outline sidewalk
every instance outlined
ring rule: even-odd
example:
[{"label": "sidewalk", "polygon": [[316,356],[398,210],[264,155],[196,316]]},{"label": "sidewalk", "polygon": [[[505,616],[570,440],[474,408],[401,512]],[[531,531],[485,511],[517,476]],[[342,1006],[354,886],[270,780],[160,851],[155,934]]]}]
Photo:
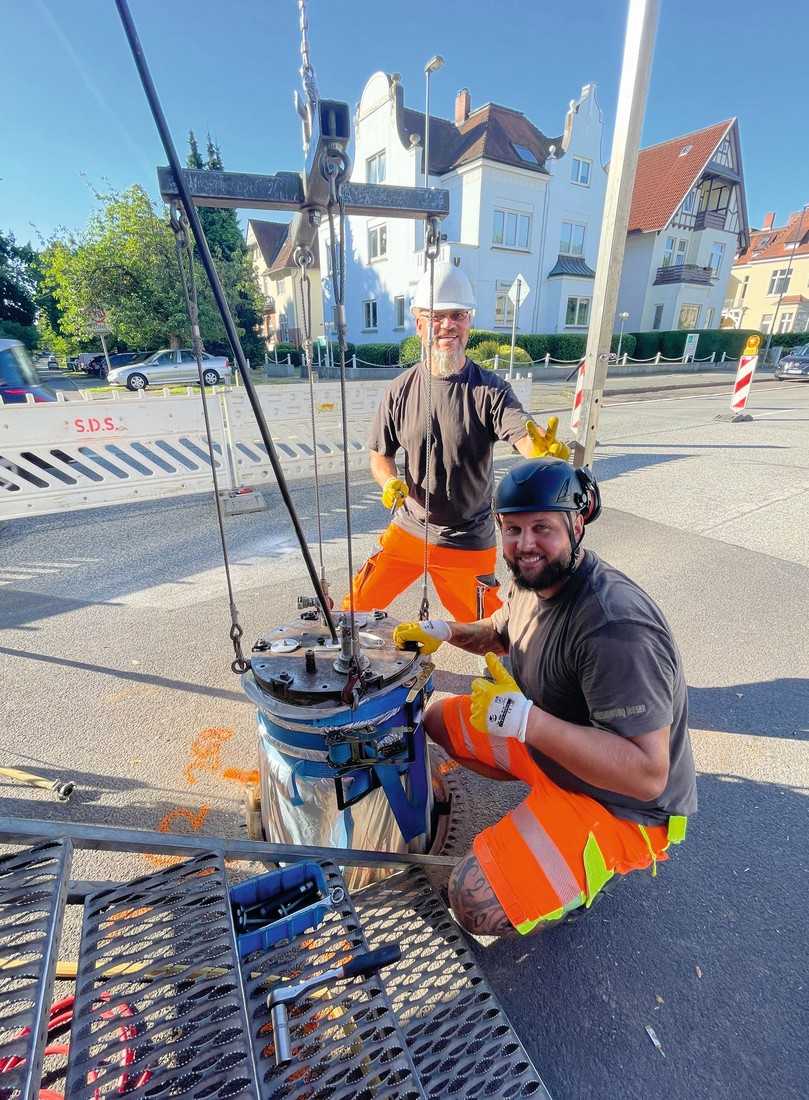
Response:
[{"label": "sidewalk", "polygon": [[[637,396],[653,398],[665,393],[701,391],[731,392],[735,374],[726,370],[722,371],[656,374],[651,376],[636,375],[611,378],[608,374],[605,390],[605,398],[619,398]],[[568,383],[557,380],[542,380],[535,377],[535,384],[532,390],[532,411],[556,411],[570,408],[575,388],[575,378]],[[754,384],[774,382],[771,371],[756,373]],[[554,408],[549,408],[548,401],[557,403]]]}]

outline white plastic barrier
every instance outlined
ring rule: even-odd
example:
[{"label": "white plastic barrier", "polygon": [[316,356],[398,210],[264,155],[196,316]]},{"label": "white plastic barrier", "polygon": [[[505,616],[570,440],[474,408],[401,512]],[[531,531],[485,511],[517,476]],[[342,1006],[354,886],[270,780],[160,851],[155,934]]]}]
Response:
[{"label": "white plastic barrier", "polygon": [[[199,392],[190,391],[186,396],[144,395],[30,405],[0,405],[0,519],[11,519],[212,490],[212,477]],[[243,389],[209,393],[208,405],[220,488],[231,489],[243,485],[274,484],[274,476]],[[310,477],[314,469],[308,385],[293,384],[259,388],[260,398],[285,476],[290,480]],[[343,471],[339,383],[319,382],[314,389],[320,472],[323,476]],[[350,469],[367,470],[366,437],[386,382],[357,382],[347,385],[348,448]],[[525,407],[529,407],[531,382],[522,379],[513,385]]]}]

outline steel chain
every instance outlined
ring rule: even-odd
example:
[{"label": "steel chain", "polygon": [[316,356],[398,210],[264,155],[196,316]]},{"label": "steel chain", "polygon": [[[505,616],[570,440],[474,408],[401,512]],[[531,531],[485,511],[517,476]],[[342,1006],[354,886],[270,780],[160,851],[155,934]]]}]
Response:
[{"label": "steel chain", "polygon": [[[347,677],[347,687],[354,686],[359,675],[358,642],[356,631],[355,606],[353,587],[354,572],[348,448],[346,373],[346,324],[344,303],[345,283],[345,259],[346,217],[342,194],[342,188],[350,173],[350,160],[343,150],[335,148],[328,150],[321,163],[321,170],[329,186],[329,201],[327,209],[335,321],[340,357],[341,426],[342,430],[344,491],[346,525],[346,538],[349,585],[348,597],[349,602],[350,651],[354,674]],[[339,242],[335,220],[335,207],[339,216]],[[355,705],[355,692],[352,692],[351,706]]]},{"label": "steel chain", "polygon": [[425,526],[423,576],[422,581],[422,596],[418,618],[423,621],[430,618],[428,587],[429,563],[430,484],[433,428],[432,399],[432,357],[434,333],[434,285],[435,263],[440,250],[440,235],[437,220],[428,218],[425,228],[425,256],[429,266],[429,320],[427,350],[426,413],[426,438],[425,442],[426,460],[424,495]]},{"label": "steel chain", "polygon": [[299,270],[299,290],[301,302],[301,317],[304,336],[303,343],[305,364],[307,372],[309,388],[312,448],[313,452],[316,513],[321,584],[328,597],[328,587],[325,570],[324,559],[319,473],[318,450],[313,372],[311,321],[312,316],[310,267],[314,266],[314,256],[311,249],[299,247],[294,252],[293,259]]},{"label": "steel chain", "polygon": [[246,672],[250,666],[243,654],[241,643],[243,632],[239,622],[239,614],[236,606],[226,539],[215,453],[203,376],[202,355],[203,350],[199,325],[198,300],[194,267],[193,249],[186,216],[177,203],[171,203],[168,223],[174,233],[178,263],[186,307],[191,327],[192,345],[196,359],[208,451],[212,476],[215,505],[224,565],[231,621],[230,637],[236,656],[230,667],[237,675]]}]

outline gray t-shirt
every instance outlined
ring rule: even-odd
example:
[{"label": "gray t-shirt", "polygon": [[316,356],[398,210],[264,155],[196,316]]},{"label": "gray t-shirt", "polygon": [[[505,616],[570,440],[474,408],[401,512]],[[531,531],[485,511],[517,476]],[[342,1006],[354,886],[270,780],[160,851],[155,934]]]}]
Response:
[{"label": "gray t-shirt", "polygon": [[[526,435],[525,423],[528,416],[507,381],[467,359],[461,371],[453,376],[431,378],[432,442],[429,511],[429,541],[436,545],[478,550],[495,545],[495,531],[491,507],[494,488],[493,469],[493,446],[498,439],[514,444]],[[427,368],[419,363],[394,380],[387,389],[374,418],[368,441],[369,449],[393,458],[401,446],[405,454],[404,476],[410,494],[393,521],[407,531],[423,539],[425,519]]]},{"label": "gray t-shirt", "polygon": [[663,824],[670,815],[690,815],[697,809],[695,770],[687,724],[687,692],[679,652],[663,614],[651,598],[629,578],[587,550],[578,569],[560,592],[549,600],[512,584],[505,604],[492,617],[493,624],[510,653],[514,675],[522,691],[537,705],[556,717],[575,724],[593,726],[626,737],[636,737],[670,725],[670,769],[666,788],[657,799],[647,802],[589,785],[537,750],[530,750],[548,776],[563,788],[588,794],[622,818],[646,824]]}]

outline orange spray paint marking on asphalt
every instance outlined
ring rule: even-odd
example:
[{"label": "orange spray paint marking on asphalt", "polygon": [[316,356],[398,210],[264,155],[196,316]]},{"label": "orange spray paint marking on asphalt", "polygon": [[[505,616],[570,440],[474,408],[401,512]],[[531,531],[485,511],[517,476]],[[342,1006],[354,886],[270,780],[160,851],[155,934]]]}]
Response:
[{"label": "orange spray paint marking on asphalt", "polygon": [[[195,812],[189,809],[178,807],[164,815],[158,826],[158,832],[167,833],[172,832],[172,825],[175,820],[183,820],[187,822],[192,833],[200,831],[211,808],[207,805],[203,805]],[[167,855],[151,854],[145,857],[150,864],[156,867],[170,866],[182,861],[183,857]]]},{"label": "orange spray paint marking on asphalt", "polygon": [[221,759],[220,754],[222,744],[234,736],[234,730],[229,728],[214,727],[202,730],[193,741],[190,750],[190,759],[184,771],[184,776],[189,785],[193,785],[197,783],[198,773],[205,772],[216,775],[221,769]]},{"label": "orange spray paint marking on asphalt", "polygon": [[222,777],[226,780],[240,783],[245,785],[258,784],[259,778],[259,770],[245,770],[233,768],[226,768],[222,773]]}]

